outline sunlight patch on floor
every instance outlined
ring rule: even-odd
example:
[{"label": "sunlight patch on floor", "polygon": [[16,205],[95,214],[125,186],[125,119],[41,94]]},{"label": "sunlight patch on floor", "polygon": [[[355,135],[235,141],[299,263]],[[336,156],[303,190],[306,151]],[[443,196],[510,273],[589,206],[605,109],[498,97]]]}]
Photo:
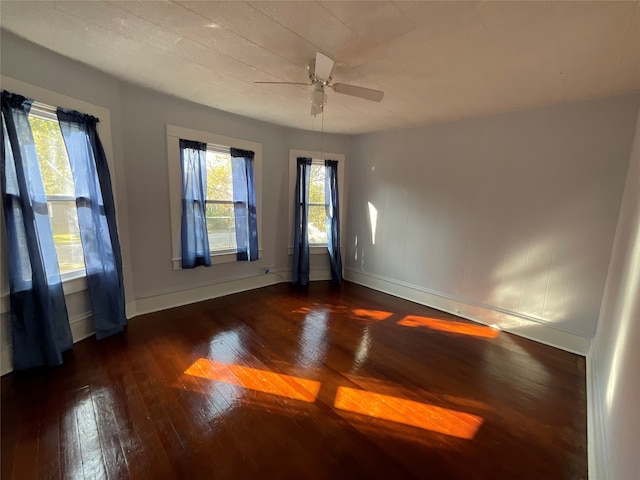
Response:
[{"label": "sunlight patch on floor", "polygon": [[483,418],[471,414],[400,398],[341,386],[337,391],[334,406],[338,409],[411,426],[464,439],[472,439],[482,424]]},{"label": "sunlight patch on floor", "polygon": [[306,402],[314,402],[320,388],[320,382],[312,380],[236,365],[231,365],[207,359],[200,358],[183,373],[187,375],[195,376],[215,381],[236,385],[248,389]]},{"label": "sunlight patch on floor", "polygon": [[466,335],[488,338],[496,338],[501,332],[497,329],[481,325],[477,325],[469,323],[425,317],[413,315],[408,315],[397,322],[398,325],[415,328],[422,327],[433,330]]}]

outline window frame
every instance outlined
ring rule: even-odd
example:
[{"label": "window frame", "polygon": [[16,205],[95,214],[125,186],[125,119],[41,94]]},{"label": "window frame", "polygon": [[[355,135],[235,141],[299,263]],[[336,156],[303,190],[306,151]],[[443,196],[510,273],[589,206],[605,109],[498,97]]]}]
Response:
[{"label": "window frame", "polygon": [[[218,249],[214,250],[210,248],[210,255],[216,256],[228,254],[233,254],[234,256],[237,252],[237,244],[236,248]],[[235,204],[232,197],[231,200],[213,200],[205,199],[205,213],[206,211],[206,205],[230,205],[233,207]],[[220,145],[209,142],[204,142],[207,143],[207,153],[211,152],[216,153],[224,153],[219,150],[230,148],[225,146]],[[229,160],[231,163],[231,159],[230,152],[223,152],[229,154]],[[255,167],[255,158],[254,160],[254,169]],[[246,209],[246,203],[245,206]]]},{"label": "window frame", "polygon": [[[254,177],[256,196],[257,223],[259,246],[259,258],[262,257],[261,237],[262,211],[262,144],[255,142],[187,128],[174,125],[166,124],[167,150],[168,166],[171,233],[171,253],[170,260],[174,270],[181,270],[181,227],[182,193],[182,175],[180,163],[180,154],[179,139],[186,139],[214,145],[254,151]],[[210,250],[210,254],[212,265],[237,262],[237,249]],[[228,203],[222,201],[212,200],[207,200],[206,203]]]},{"label": "window frame", "polygon": [[[114,199],[114,203],[118,205],[115,167],[114,160],[110,110],[106,108],[56,92],[4,75],[0,75],[0,81],[3,89],[18,93],[32,99],[35,104],[65,108],[71,110],[76,110],[101,119],[97,124],[97,130],[103,146],[111,175],[111,181]],[[65,295],[75,293],[86,290],[86,270],[82,269],[60,274]],[[116,222],[121,232],[119,219],[116,207]],[[8,294],[8,288],[0,293],[3,297]],[[5,272],[3,270],[2,274],[4,279]]]},{"label": "window frame", "polygon": [[[325,233],[329,233],[326,230],[326,197],[325,199],[325,203],[321,203],[309,202],[308,205],[309,208],[314,207],[321,207],[325,209]],[[310,249],[313,247],[319,247],[323,248],[327,247],[328,243],[326,242],[309,242]],[[321,166],[323,169],[325,166],[323,160],[312,158],[312,162],[311,167],[316,166],[316,167]],[[326,171],[323,173],[326,175]],[[326,181],[326,176],[325,177],[325,183]],[[324,191],[323,194],[324,197]]]},{"label": "window frame", "polygon": [[[38,102],[34,100],[31,109],[29,113],[29,117],[32,116],[49,121],[52,121],[58,124],[58,119],[56,113],[56,107]],[[83,268],[59,273],[63,282],[67,279],[81,278],[86,276],[86,265],[84,265],[84,253],[83,256]],[[47,203],[60,202],[76,202],[76,197],[71,195],[46,195]],[[60,270],[60,260],[58,257],[58,266]],[[50,222],[51,220],[51,211],[49,211]],[[69,161],[68,154],[67,156],[67,161]]]},{"label": "window frame", "polygon": [[[303,157],[312,158],[312,164],[320,165],[324,165],[325,160],[334,160],[338,161],[338,192],[340,203],[340,229],[343,234],[344,229],[346,214],[344,210],[344,185],[345,155],[340,153],[335,153],[294,149],[289,149],[289,239],[288,254],[293,256],[293,228],[295,208],[294,202],[295,186],[297,174],[297,157]],[[328,243],[309,243],[309,254],[314,255],[328,254]],[[341,233],[341,242],[340,249],[343,250],[345,236]]]}]

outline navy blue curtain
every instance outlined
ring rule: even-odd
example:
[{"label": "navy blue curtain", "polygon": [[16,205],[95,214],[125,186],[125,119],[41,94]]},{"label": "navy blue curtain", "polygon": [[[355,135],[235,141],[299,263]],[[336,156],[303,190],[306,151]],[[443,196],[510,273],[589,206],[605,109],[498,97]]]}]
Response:
[{"label": "navy blue curtain", "polygon": [[328,245],[328,249],[330,257],[330,264],[332,280],[334,283],[341,284],[343,280],[342,271],[342,264],[340,246],[340,221],[339,204],[338,181],[338,162],[334,160],[325,160],[325,198],[326,218]]},{"label": "navy blue curtain", "polygon": [[57,115],[73,174],[78,221],[85,262],[87,285],[91,304],[93,321],[97,339],[101,339],[122,331],[126,324],[124,290],[120,245],[117,232],[115,206],[110,174],[105,153],[96,128],[98,119],[89,115],[57,108]]},{"label": "navy blue curtain", "polygon": [[307,285],[309,281],[309,251],[308,228],[309,188],[312,158],[299,157],[297,160],[296,184],[294,198],[295,212],[294,227],[292,280],[293,284]]},{"label": "navy blue curtain", "polygon": [[257,215],[254,176],[254,152],[239,149],[231,148],[230,153],[232,160],[233,195],[237,251],[237,261],[256,261],[258,257]]},{"label": "navy blue curtain", "polygon": [[194,268],[201,265],[211,267],[211,261],[206,219],[206,190],[207,182],[206,143],[180,139],[180,154],[182,173],[182,205],[181,234],[182,268]]},{"label": "navy blue curtain", "polygon": [[28,117],[32,101],[24,97],[3,91],[1,100],[2,124],[1,165],[3,202],[8,244],[11,321],[14,369],[21,369],[39,366],[53,366],[62,364],[62,353],[72,347],[72,338],[49,217],[46,197],[36,149]]}]

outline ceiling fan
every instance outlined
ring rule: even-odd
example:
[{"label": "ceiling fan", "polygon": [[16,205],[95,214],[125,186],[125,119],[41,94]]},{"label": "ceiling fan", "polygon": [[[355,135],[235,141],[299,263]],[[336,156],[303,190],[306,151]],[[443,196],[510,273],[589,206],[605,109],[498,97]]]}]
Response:
[{"label": "ceiling fan", "polygon": [[258,84],[281,84],[313,86],[314,89],[311,95],[311,115],[316,116],[323,112],[323,108],[326,103],[326,98],[325,87],[331,88],[334,92],[357,97],[368,100],[379,102],[384,98],[384,92],[359,86],[339,83],[331,83],[333,69],[335,64],[334,60],[320,52],[317,52],[315,60],[312,60],[307,67],[309,79],[310,83],[290,82],[280,82],[258,81],[252,82]]}]

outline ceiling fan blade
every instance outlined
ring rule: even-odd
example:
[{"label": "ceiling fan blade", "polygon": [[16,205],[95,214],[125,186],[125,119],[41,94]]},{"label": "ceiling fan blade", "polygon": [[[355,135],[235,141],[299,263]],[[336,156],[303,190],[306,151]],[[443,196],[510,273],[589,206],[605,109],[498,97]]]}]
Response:
[{"label": "ceiling fan blade", "polygon": [[309,83],[291,82],[287,82],[267,81],[255,81],[252,83],[257,84],[277,84],[298,85],[302,85],[309,86],[313,84]]},{"label": "ceiling fan blade", "polygon": [[361,98],[368,100],[379,102],[383,99],[384,95],[384,91],[375,90],[363,87],[356,86],[347,84],[335,83],[331,87],[335,92]]},{"label": "ceiling fan blade", "polygon": [[334,61],[329,57],[325,55],[320,52],[316,52],[316,57],[314,71],[315,76],[321,80],[327,82],[330,80],[332,72],[334,65]]}]

